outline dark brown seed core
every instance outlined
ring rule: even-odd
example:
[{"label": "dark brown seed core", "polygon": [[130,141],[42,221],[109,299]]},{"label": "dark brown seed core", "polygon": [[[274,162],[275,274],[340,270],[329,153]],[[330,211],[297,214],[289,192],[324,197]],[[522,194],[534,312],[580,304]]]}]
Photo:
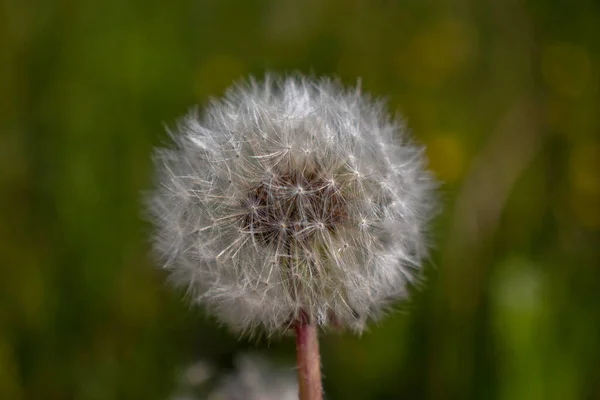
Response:
[{"label": "dark brown seed core", "polygon": [[250,189],[247,198],[243,201],[244,217],[241,222],[243,231],[252,234],[254,240],[262,245],[276,246],[281,249],[289,249],[295,246],[308,244],[314,236],[323,231],[333,232],[340,223],[347,218],[346,203],[340,187],[333,179],[327,179],[315,172],[305,173],[288,173],[276,175],[264,180]]}]

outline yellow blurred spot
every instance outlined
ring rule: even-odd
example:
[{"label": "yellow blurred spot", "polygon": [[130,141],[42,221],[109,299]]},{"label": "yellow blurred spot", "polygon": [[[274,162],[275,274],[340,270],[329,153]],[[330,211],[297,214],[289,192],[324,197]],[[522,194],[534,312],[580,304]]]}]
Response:
[{"label": "yellow blurred spot", "polygon": [[204,98],[211,95],[218,95],[235,81],[241,79],[245,73],[245,67],[241,61],[233,57],[226,55],[216,55],[199,66],[195,75],[195,93],[198,98]]},{"label": "yellow blurred spot", "polygon": [[472,29],[461,20],[449,18],[444,18],[427,27],[424,31],[414,36],[410,48],[403,48],[396,58],[396,64],[400,74],[404,75],[411,81],[418,84],[437,85],[450,76],[457,73],[467,64],[475,49],[476,36]]},{"label": "yellow blurred spot", "polygon": [[573,188],[578,192],[582,194],[600,196],[600,143],[590,140],[578,145],[572,150],[570,161],[570,178]]},{"label": "yellow blurred spot", "polygon": [[449,134],[439,134],[428,141],[427,146],[430,163],[430,167],[436,174],[439,178],[445,182],[450,183],[456,182],[462,175],[464,168],[464,148],[457,135]]},{"label": "yellow blurred spot", "polygon": [[591,140],[578,145],[573,149],[570,160],[569,170],[570,184],[572,188],[570,195],[570,203],[573,214],[584,227],[592,229],[596,229],[600,227],[600,143]]},{"label": "yellow blurred spot", "polygon": [[598,198],[577,195],[577,192],[571,192],[569,201],[572,214],[577,220],[582,227],[591,230],[596,230],[600,228],[600,210]]},{"label": "yellow blurred spot", "polygon": [[571,97],[576,97],[582,94],[586,89],[590,81],[592,71],[591,64],[588,52],[582,47],[574,44],[562,42],[549,45],[543,50],[542,57],[542,73],[547,85],[559,93]]}]

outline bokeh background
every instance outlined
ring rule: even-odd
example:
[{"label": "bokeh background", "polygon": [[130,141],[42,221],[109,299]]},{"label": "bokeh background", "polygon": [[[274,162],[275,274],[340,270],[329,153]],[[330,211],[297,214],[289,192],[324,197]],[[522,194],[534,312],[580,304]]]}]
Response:
[{"label": "bokeh background", "polygon": [[426,271],[427,283],[413,299],[361,337],[331,333],[322,336],[322,357],[327,399],[600,399],[600,2],[592,0],[403,0],[184,0],[175,2],[131,0],[1,0],[0,15],[0,399],[123,399],[228,398],[213,391],[234,374],[241,354],[257,354],[276,371],[293,371],[293,340],[239,340],[207,316],[181,301],[182,293],[171,290],[149,256],[148,226],[141,217],[141,193],[150,185],[152,147],[166,142],[165,128],[196,103],[201,106],[239,78],[268,71],[334,75],[351,85],[361,78],[364,90],[388,99],[390,111],[403,114],[418,140],[426,144],[431,168],[442,181],[443,210],[433,230],[436,246]]}]

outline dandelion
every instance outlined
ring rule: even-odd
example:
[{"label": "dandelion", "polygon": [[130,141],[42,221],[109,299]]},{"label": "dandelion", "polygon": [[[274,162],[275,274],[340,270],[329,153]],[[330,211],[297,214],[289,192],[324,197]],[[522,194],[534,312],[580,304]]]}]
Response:
[{"label": "dandelion", "polygon": [[349,89],[332,80],[297,77],[277,79],[267,75],[262,84],[252,80],[231,87],[222,100],[213,100],[200,116],[195,110],[182,119],[172,135],[174,146],[155,151],[156,187],[150,196],[150,209],[155,225],[155,249],[176,284],[186,287],[193,301],[204,306],[221,322],[242,333],[264,332],[269,335],[282,333],[292,328],[296,330],[300,373],[303,379],[321,379],[309,374],[319,373],[316,326],[346,328],[361,333],[370,319],[376,319],[395,301],[406,298],[408,286],[418,281],[423,260],[427,255],[426,229],[434,208],[432,197],[434,183],[425,169],[423,149],[413,144],[404,125],[397,119],[388,118],[382,102],[369,98],[358,89]]}]

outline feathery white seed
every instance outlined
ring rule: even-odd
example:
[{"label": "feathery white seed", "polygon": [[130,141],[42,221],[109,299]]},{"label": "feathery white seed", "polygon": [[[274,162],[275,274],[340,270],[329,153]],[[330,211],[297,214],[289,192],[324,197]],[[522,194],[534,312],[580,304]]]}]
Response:
[{"label": "feathery white seed", "polygon": [[348,327],[360,333],[368,319],[379,317],[390,302],[407,297],[407,285],[418,279],[423,259],[427,256],[426,228],[434,209],[433,195],[435,184],[427,172],[422,149],[412,144],[402,123],[386,117],[382,102],[373,100],[356,89],[348,90],[335,81],[301,77],[275,78],[267,76],[262,84],[253,80],[231,87],[222,100],[214,100],[200,117],[193,111],[181,120],[176,131],[171,133],[175,146],[155,152],[155,188],[149,196],[149,208],[155,227],[155,248],[176,284],[187,287],[194,301],[207,307],[221,322],[248,334],[261,327],[269,334],[285,331],[302,314],[322,326]]}]

